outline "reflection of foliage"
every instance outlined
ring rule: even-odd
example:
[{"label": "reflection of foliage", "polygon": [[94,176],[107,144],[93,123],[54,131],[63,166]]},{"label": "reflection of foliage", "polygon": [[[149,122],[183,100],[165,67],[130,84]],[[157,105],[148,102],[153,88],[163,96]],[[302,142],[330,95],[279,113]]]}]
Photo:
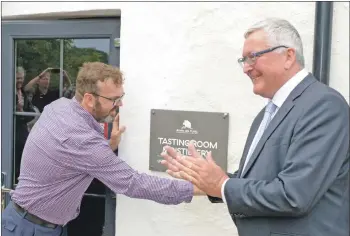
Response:
[{"label": "reflection of foliage", "polygon": [[102,51],[97,50],[92,48],[78,48],[74,46],[73,40],[64,40],[64,69],[67,71],[71,78],[71,82],[75,85],[75,79],[79,70],[79,67],[85,62],[99,61],[104,63],[108,63],[108,54]]},{"label": "reflection of foliage", "polygon": [[[17,66],[22,66],[26,71],[26,83],[28,82],[48,67],[60,68],[60,39],[46,39],[44,40],[16,40],[17,60]],[[75,80],[80,66],[85,62],[100,61],[108,64],[108,53],[91,48],[79,48],[74,45],[73,39],[64,39],[63,67],[69,74],[72,84],[75,84]],[[51,74],[51,87],[58,88],[59,86],[59,76],[56,74]]]},{"label": "reflection of foliage", "polygon": [[[26,71],[26,82],[28,82],[36,76],[42,71],[48,67],[53,67],[58,68],[60,60],[60,41],[57,39],[50,40],[17,40],[16,42],[17,66],[22,66]],[[54,77],[52,81],[53,83],[56,79]]]}]

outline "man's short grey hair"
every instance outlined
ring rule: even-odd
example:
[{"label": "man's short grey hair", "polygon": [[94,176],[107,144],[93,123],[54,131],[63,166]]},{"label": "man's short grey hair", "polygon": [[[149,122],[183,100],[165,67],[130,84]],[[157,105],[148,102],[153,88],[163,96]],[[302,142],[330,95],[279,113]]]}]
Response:
[{"label": "man's short grey hair", "polygon": [[16,69],[16,73],[23,73],[25,76],[26,71],[25,70],[22,66],[18,66]]},{"label": "man's short grey hair", "polygon": [[[304,68],[305,64],[303,53],[303,49],[301,37],[296,29],[291,23],[286,20],[277,18],[269,18],[258,22],[251,27],[245,32],[244,37],[247,38],[251,34],[256,31],[263,30],[267,34],[269,46],[272,47],[283,45],[295,49],[296,53],[296,59],[300,66]],[[278,52],[282,52],[285,48],[280,48],[275,50]]]}]

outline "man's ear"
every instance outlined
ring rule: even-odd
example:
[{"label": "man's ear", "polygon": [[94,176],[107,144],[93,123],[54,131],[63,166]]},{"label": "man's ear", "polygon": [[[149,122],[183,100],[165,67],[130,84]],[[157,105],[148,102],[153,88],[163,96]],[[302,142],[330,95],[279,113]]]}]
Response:
[{"label": "man's ear", "polygon": [[92,109],[94,105],[94,96],[92,94],[86,93],[85,93],[83,97],[82,103],[83,103],[88,107]]},{"label": "man's ear", "polygon": [[294,48],[288,48],[286,52],[286,61],[284,67],[287,70],[291,68],[296,61],[296,52]]}]

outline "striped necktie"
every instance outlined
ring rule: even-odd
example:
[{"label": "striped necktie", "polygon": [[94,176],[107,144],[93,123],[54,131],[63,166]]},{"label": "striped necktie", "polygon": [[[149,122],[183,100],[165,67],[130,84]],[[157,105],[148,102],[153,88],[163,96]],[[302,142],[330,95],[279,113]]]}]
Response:
[{"label": "striped necktie", "polygon": [[241,173],[243,174],[245,168],[252,154],[256,147],[264,132],[271,120],[272,115],[275,111],[277,107],[272,101],[270,101],[265,108],[265,111],[263,119],[255,136],[253,140],[247,155],[242,172]]}]

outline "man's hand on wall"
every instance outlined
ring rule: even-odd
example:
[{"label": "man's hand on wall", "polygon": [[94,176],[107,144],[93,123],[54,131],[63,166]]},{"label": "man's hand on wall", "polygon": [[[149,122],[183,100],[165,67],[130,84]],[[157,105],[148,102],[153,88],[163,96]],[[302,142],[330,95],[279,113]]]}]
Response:
[{"label": "man's hand on wall", "polygon": [[119,114],[117,114],[113,122],[113,126],[110,137],[110,146],[114,152],[117,149],[120,142],[122,133],[124,133],[124,132],[126,128],[127,127],[123,126],[119,128]]}]

